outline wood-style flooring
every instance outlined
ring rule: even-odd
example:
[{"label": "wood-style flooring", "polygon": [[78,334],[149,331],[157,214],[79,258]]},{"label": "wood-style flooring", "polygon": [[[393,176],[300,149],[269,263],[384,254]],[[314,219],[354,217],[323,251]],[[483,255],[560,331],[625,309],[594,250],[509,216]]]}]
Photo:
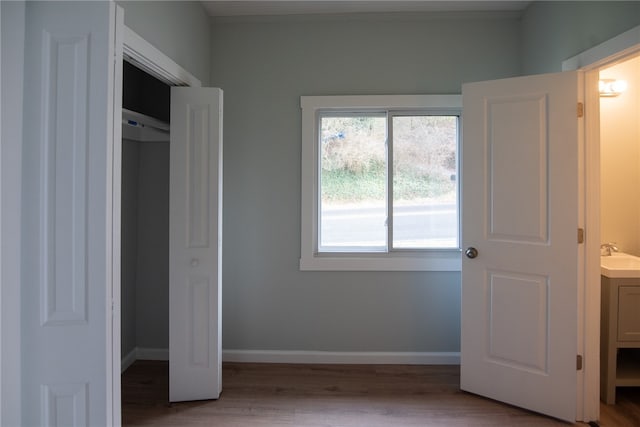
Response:
[{"label": "wood-style flooring", "polygon": [[[137,361],[122,375],[122,407],[123,425],[251,427],[295,426],[300,427],[361,427],[446,426],[538,426],[571,425],[544,416],[460,391],[459,386],[459,366],[332,365],[251,364],[223,363],[223,392],[219,400],[168,404],[168,362]],[[640,388],[618,388],[618,405],[601,405],[601,427],[640,427]]]}]

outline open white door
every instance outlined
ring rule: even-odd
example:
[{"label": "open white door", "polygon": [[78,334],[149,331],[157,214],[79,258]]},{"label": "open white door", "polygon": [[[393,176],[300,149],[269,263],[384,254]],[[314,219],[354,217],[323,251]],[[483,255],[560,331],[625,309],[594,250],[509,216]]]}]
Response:
[{"label": "open white door", "polygon": [[576,71],[468,84],[463,86],[463,228],[463,252],[475,247],[478,256],[463,256],[462,279],[461,389],[568,421],[576,420],[578,285],[578,156],[581,120],[577,113],[581,77]]},{"label": "open white door", "polygon": [[114,214],[114,162],[120,161],[114,157],[114,115],[119,106],[115,96],[122,90],[118,86],[116,36],[123,22],[117,18],[115,2],[26,2],[23,187],[22,318],[22,424],[26,426],[96,426],[119,425],[119,375],[113,376],[112,334],[120,334],[112,329],[113,310],[119,306],[112,293],[120,277],[113,274],[113,256]]},{"label": "open white door", "polygon": [[170,181],[170,327],[169,398],[171,402],[193,400],[217,399],[221,391],[221,272],[222,216],[222,112],[223,94],[221,89],[174,87],[171,92]]}]

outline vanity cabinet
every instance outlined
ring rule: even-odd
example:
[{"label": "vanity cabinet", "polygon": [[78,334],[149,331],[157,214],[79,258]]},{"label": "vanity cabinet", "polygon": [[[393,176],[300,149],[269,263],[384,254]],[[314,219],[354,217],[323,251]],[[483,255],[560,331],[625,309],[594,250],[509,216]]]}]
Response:
[{"label": "vanity cabinet", "polygon": [[608,404],[615,404],[616,386],[640,386],[640,278],[611,278],[601,275],[601,399]]}]

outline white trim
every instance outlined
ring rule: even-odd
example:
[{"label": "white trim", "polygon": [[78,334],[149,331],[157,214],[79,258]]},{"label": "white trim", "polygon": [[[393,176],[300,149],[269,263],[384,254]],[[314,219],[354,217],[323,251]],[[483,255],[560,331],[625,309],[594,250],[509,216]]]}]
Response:
[{"label": "white trim", "polygon": [[121,373],[123,373],[137,360],[136,353],[137,348],[135,348],[132,350],[121,359]]},{"label": "white trim", "polygon": [[586,236],[584,251],[583,277],[582,308],[578,321],[582,331],[578,338],[579,351],[583,351],[584,368],[582,372],[581,384],[577,384],[578,402],[576,410],[576,420],[585,422],[599,419],[600,407],[600,276],[600,261],[599,256],[600,234],[600,134],[599,96],[596,83],[600,69],[610,66],[640,54],[640,25],[564,61],[562,65],[563,71],[580,70],[585,71],[584,86],[585,105],[584,144],[584,172],[581,176],[583,187],[581,197]]},{"label": "white trim", "polygon": [[[5,334],[3,334],[3,306],[2,308],[3,298],[2,291],[0,288],[0,401],[3,402],[3,392],[4,384],[3,382],[4,360],[3,356],[4,352],[4,339]],[[2,77],[2,54],[4,50],[0,50],[0,55],[0,177],[2,177],[3,140],[2,131],[2,106],[3,102],[2,91],[3,82]],[[2,208],[4,205],[4,192],[2,189],[2,181],[0,178],[0,278],[2,278],[3,267],[2,269],[4,259],[3,256],[4,251],[1,245],[4,225],[2,212]],[[2,423],[3,417],[3,411],[2,404],[0,403],[0,424]],[[0,4],[0,35],[1,37],[2,7]]]},{"label": "white trim", "polygon": [[132,30],[125,26],[124,31],[123,56],[127,61],[151,75],[168,84],[174,86],[185,86],[198,87],[202,86],[201,81],[171,59]]},{"label": "white trim", "polygon": [[169,361],[169,348],[152,348],[136,347],[136,360],[150,360]]},{"label": "white trim", "polygon": [[600,133],[599,95],[598,90],[599,69],[584,72],[585,96],[584,154],[584,171],[581,177],[582,190],[581,194],[584,225],[587,235],[582,253],[584,257],[583,270],[583,293],[582,316],[577,320],[582,326],[582,345],[578,347],[584,354],[584,368],[582,372],[582,387],[578,389],[578,419],[586,422],[599,419],[600,397],[600,312],[601,308],[600,279]]},{"label": "white trim", "polygon": [[[272,350],[230,350],[222,350],[222,362],[257,363],[323,364],[391,364],[414,365],[460,365],[460,352],[344,352],[310,351]],[[136,347],[122,358],[122,373],[137,360],[148,360],[169,361],[169,348],[142,348]]]},{"label": "white trim", "polygon": [[21,211],[22,181],[23,119],[25,36],[25,2],[1,2],[0,7],[2,11],[0,19],[2,30],[0,56],[0,102],[2,126],[0,126],[0,149],[1,153],[0,194],[1,213],[0,228],[2,233],[0,262],[2,266],[0,276],[0,426],[22,425],[22,385],[21,378],[23,366],[21,355],[21,286],[22,262],[21,251],[22,243],[21,236],[22,216]]},{"label": "white trim", "polygon": [[[585,287],[586,279],[585,275],[586,271],[585,267],[587,244],[580,244],[577,249],[577,316],[578,318],[576,322],[577,332],[576,353],[584,356],[585,352],[585,337],[584,330],[586,322],[581,321],[585,316],[586,312],[585,309],[586,291]],[[586,195],[584,191],[587,177],[585,176],[586,168],[586,162],[585,132],[589,118],[586,114],[584,118],[578,121],[578,144],[577,148],[578,156],[578,178],[577,182],[578,186],[577,190],[578,194],[578,227],[586,229],[585,221],[586,209]],[[585,369],[577,371],[576,380],[576,421],[584,421],[580,415],[584,413],[584,403],[583,395],[585,388]],[[578,81],[578,102],[585,102],[585,91],[586,87],[585,82],[585,73],[577,71]]]},{"label": "white trim", "polygon": [[562,62],[562,71],[569,71],[581,69],[585,71],[601,67],[605,65],[609,66],[616,62],[623,60],[633,54],[640,52],[640,26],[637,26],[619,35],[600,44]]},{"label": "white trim", "polygon": [[135,347],[121,359],[121,373],[130,367],[135,361],[140,360],[146,360],[169,361],[169,348],[147,348]]},{"label": "white trim", "polygon": [[301,254],[299,266],[300,270],[325,271],[461,271],[461,251],[457,249],[382,253],[317,253],[318,199],[317,179],[318,175],[316,123],[319,111],[324,109],[345,110],[415,110],[441,112],[451,111],[462,117],[462,95],[357,95],[355,96],[301,96],[300,100],[302,109],[301,202]]},{"label": "white trim", "polygon": [[[144,71],[172,86],[185,86],[202,87],[201,82],[191,74],[129,28],[122,24],[122,35],[116,39],[115,44],[122,43],[122,51],[118,45],[115,54],[116,62],[123,58]],[[107,424],[120,425],[121,421],[121,409],[120,376],[115,365],[119,362],[122,370],[122,362],[120,352],[120,325],[121,321],[119,272],[120,238],[119,227],[112,232],[112,245],[111,274],[118,279],[116,286],[115,281],[110,294],[106,295],[107,312],[113,310],[109,333],[110,341],[107,345],[108,358],[111,362],[107,367],[106,375],[111,381],[110,400],[108,404]],[[168,360],[168,349],[142,349],[136,349],[136,358],[143,359],[158,358],[153,360]],[[118,115],[118,121],[114,120],[114,133],[121,135],[121,98],[113,107],[113,113]],[[112,195],[115,199],[114,207],[117,211],[113,211],[109,213],[119,219],[120,208],[119,203],[120,189],[112,191]],[[121,167],[119,162],[113,165],[112,173],[116,179],[111,183],[116,186],[120,179]],[[116,139],[114,134],[114,146],[115,154],[121,153],[121,138]]]},{"label": "white trim", "polygon": [[107,412],[107,424],[117,426],[122,425],[121,414],[121,359],[121,282],[121,163],[122,147],[121,140],[122,90],[123,69],[122,56],[122,42],[124,23],[124,10],[113,2],[110,8],[110,12],[113,24],[109,34],[111,39],[109,55],[113,58],[109,72],[110,96],[108,100],[108,121],[111,125],[110,132],[107,136],[108,155],[106,159],[107,182],[110,187],[107,191],[107,197],[111,197],[106,204],[107,233],[111,233],[111,239],[105,235],[108,259],[106,264],[107,280],[106,310],[107,316],[106,346],[107,350],[107,407],[112,410]]},{"label": "white trim", "polygon": [[223,362],[257,363],[281,363],[304,364],[395,364],[418,365],[460,365],[460,352],[344,352],[310,351],[264,350],[223,350]]},{"label": "white trim", "polygon": [[320,256],[316,255],[300,257],[299,268],[303,271],[430,271],[461,272],[461,250],[455,249],[429,252],[425,252],[420,256],[394,256],[394,253],[385,253],[383,257],[373,253],[368,256],[355,257],[348,254],[344,256]]},{"label": "white trim", "polygon": [[347,95],[345,96],[301,96],[301,108],[314,110],[343,108],[354,109],[374,109],[378,108],[385,109],[423,109],[427,108],[442,109],[462,109],[462,95],[353,95],[355,96]]}]

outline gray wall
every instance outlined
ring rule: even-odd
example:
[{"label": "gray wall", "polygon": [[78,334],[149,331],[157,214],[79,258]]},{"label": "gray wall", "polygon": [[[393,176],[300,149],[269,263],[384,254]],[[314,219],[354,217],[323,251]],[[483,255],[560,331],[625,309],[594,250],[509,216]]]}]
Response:
[{"label": "gray wall", "polygon": [[168,318],[169,308],[169,272],[168,268],[169,238],[169,142],[146,142],[138,144],[140,150],[138,184],[138,247],[136,301],[136,345],[141,348],[169,348],[169,322]]},{"label": "gray wall", "polygon": [[130,140],[123,140],[122,193],[122,262],[121,277],[122,303],[121,318],[122,324],[121,337],[123,357],[136,348],[149,349],[167,349],[169,341],[168,337],[169,289],[168,252],[169,230],[169,142],[138,142]]},{"label": "gray wall", "polygon": [[122,202],[121,223],[121,356],[125,356],[136,348],[136,294],[138,247],[138,198],[139,150],[138,143],[130,140],[123,140],[122,151],[122,193],[121,198]]},{"label": "gray wall", "polygon": [[118,5],[122,6],[125,12],[125,25],[134,31],[200,80],[204,86],[208,85],[210,61],[210,24],[208,16],[201,3],[196,1],[117,1]]},{"label": "gray wall", "polygon": [[298,266],[300,254],[300,96],[338,94],[460,94],[462,82],[507,77],[519,74],[519,20],[512,14],[493,18],[487,15],[381,15],[346,17],[290,17],[214,20],[212,30],[212,85],[225,90],[224,147],[223,336],[224,349],[263,349],[345,351],[459,351],[460,322],[460,273],[356,272],[300,272]]},{"label": "gray wall", "polygon": [[[419,93],[460,93],[461,83],[560,70],[561,61],[639,24],[638,3],[535,2],[519,17],[509,14],[443,14],[244,18],[212,19],[207,57],[211,59],[210,83],[225,90],[225,168],[223,274],[223,348],[228,349],[258,349],[350,351],[459,351],[460,279],[459,273],[436,273],[300,272],[300,116],[299,99],[300,95]],[[127,5],[127,12],[134,11],[127,24],[142,35],[147,31],[168,48],[159,47],[171,56],[186,46],[194,53],[201,51],[200,42],[192,45],[179,30],[165,33],[162,20],[154,22],[154,13],[168,13],[175,5],[161,5],[146,16],[144,4]],[[138,346],[166,348],[166,336],[160,333],[167,321],[157,311],[137,331]],[[200,65],[181,64],[204,81],[197,71]],[[159,309],[168,301],[161,298],[156,305]],[[187,5],[191,13],[198,7]],[[188,30],[192,35],[203,30]]]},{"label": "gray wall", "polygon": [[640,1],[616,2],[593,2],[589,1],[545,2],[535,1],[527,8],[522,20],[522,71],[524,75],[561,71],[561,62],[640,24]]}]

